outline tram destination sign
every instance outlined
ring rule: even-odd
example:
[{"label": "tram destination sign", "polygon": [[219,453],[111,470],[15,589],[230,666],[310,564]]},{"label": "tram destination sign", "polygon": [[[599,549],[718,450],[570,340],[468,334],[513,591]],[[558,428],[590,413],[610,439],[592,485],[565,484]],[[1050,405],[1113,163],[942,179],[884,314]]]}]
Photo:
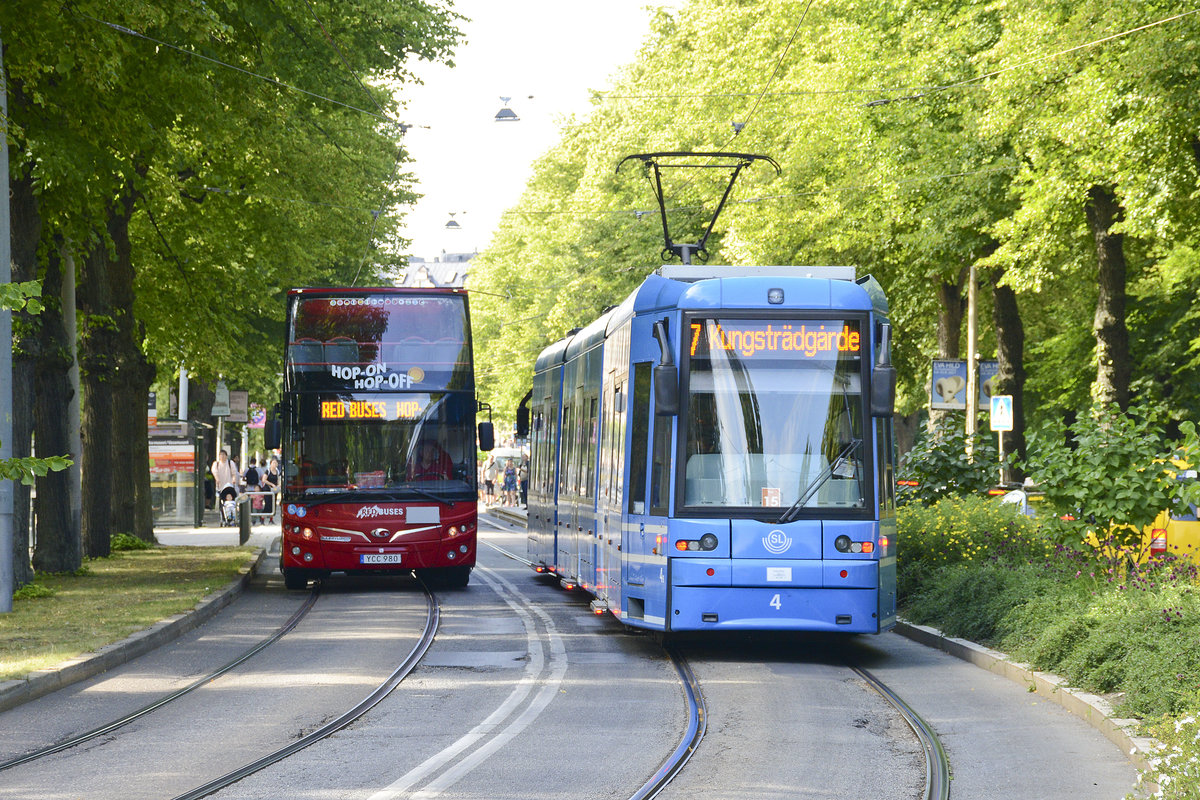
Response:
[{"label": "tram destination sign", "polygon": [[691,322],[689,353],[691,357],[710,357],[714,352],[736,354],[743,359],[770,358],[814,358],[823,360],[833,357],[854,357],[861,354],[862,344],[858,323],[852,320],[807,320],[799,321],[777,320],[769,321],[733,319],[698,319]]}]

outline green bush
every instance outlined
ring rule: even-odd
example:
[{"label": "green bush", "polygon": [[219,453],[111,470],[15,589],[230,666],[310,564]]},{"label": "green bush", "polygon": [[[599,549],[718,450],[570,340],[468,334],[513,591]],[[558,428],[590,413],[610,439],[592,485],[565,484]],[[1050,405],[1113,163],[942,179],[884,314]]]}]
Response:
[{"label": "green bush", "polygon": [[110,551],[127,551],[146,550],[155,546],[151,543],[126,533],[117,533],[112,536],[110,542]]},{"label": "green bush", "polygon": [[56,592],[54,589],[35,583],[30,583],[16,590],[12,596],[14,600],[20,600],[46,598],[55,596]]},{"label": "green bush", "polygon": [[950,635],[997,647],[1040,669],[1061,675],[1073,685],[1098,693],[1123,692],[1122,713],[1147,718],[1195,707],[1200,697],[1200,647],[1200,597],[1194,563],[1172,557],[1144,564],[1128,564],[1118,571],[1096,554],[1046,542],[1034,522],[997,503],[979,498],[946,498],[929,507],[907,506],[898,514],[898,579],[901,613],[911,622],[931,625]]},{"label": "green bush", "polygon": [[[897,500],[899,504],[905,505],[914,500],[921,503],[932,503],[944,497],[980,494],[996,481],[999,469],[998,452],[990,434],[977,430],[971,440],[973,456],[968,457],[967,448],[968,440],[961,415],[946,416],[933,431],[924,430],[912,448],[904,456],[897,473],[899,482]],[[917,483],[915,487],[904,485],[911,482]]]},{"label": "green bush", "polygon": [[[1179,450],[1166,442],[1159,416],[1151,407],[1139,406],[1122,413],[1116,406],[1098,406],[1081,415],[1069,429],[1057,424],[1030,434],[1026,470],[1043,493],[1050,511],[1044,521],[1048,532],[1062,543],[1080,543],[1091,535],[1099,539],[1102,553],[1113,564],[1123,562],[1130,553],[1135,560],[1147,554],[1143,531],[1165,509],[1176,507],[1179,489],[1170,459]],[[1067,444],[1067,433],[1073,441]]]},{"label": "green bush", "polygon": [[1149,781],[1159,785],[1159,792],[1153,796],[1173,800],[1194,800],[1200,797],[1200,723],[1194,713],[1174,720],[1164,720],[1152,729],[1151,733],[1164,744],[1164,749],[1150,760],[1150,769],[1139,777],[1139,782]]},{"label": "green bush", "polygon": [[942,567],[965,562],[976,563],[1001,561],[1007,563],[1043,562],[1055,548],[1041,537],[1034,522],[1020,514],[1014,506],[989,498],[968,496],[944,498],[929,506],[910,504],[898,510],[897,517],[899,592],[902,601],[917,588],[932,571]]}]

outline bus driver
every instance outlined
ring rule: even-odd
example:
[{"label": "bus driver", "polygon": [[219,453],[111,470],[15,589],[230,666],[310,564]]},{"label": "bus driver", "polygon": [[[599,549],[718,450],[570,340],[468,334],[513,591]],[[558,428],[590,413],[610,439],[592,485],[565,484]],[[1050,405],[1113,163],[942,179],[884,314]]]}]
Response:
[{"label": "bus driver", "polygon": [[422,437],[419,441],[415,456],[410,462],[408,469],[409,481],[445,480],[451,478],[453,466],[450,456],[441,448],[436,439],[428,437]]}]

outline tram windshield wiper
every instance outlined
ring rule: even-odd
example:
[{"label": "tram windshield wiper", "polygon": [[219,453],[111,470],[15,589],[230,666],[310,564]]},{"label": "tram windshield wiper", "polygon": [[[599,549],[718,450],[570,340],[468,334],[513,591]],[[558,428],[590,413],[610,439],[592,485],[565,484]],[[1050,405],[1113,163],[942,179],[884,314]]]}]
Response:
[{"label": "tram windshield wiper", "polygon": [[834,458],[808,485],[794,504],[789,507],[781,516],[777,522],[782,523],[790,522],[795,519],[799,512],[811,497],[835,474],[844,476],[848,468],[853,469],[848,463],[862,443],[862,439],[854,439],[845,445]]}]

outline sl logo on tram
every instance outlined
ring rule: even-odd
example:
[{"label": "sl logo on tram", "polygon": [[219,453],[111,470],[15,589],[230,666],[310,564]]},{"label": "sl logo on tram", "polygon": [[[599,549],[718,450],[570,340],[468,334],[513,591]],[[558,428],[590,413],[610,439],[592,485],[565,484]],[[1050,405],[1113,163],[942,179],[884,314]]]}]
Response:
[{"label": "sl logo on tram", "polygon": [[792,539],[783,531],[779,529],[775,529],[768,533],[762,540],[763,545],[766,550],[773,554],[779,555],[785,552],[791,547]]}]

